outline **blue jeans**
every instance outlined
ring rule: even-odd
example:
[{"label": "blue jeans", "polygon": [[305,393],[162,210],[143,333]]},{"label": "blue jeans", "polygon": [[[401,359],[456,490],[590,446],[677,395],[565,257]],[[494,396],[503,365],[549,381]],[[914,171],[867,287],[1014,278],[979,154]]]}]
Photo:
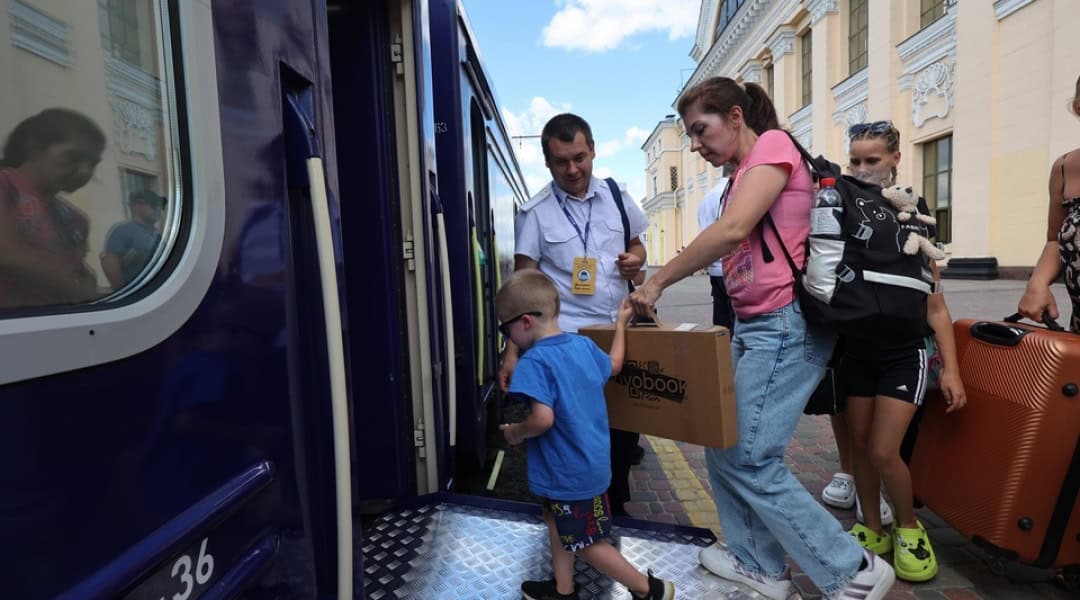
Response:
[{"label": "blue jeans", "polygon": [[814,327],[808,328],[796,301],[779,310],[745,320],[737,319],[732,347],[739,436],[738,444],[728,449],[706,448],[706,463],[726,545],[747,569],[775,578],[784,574],[786,551],[825,594],[836,592],[849,582],[858,571],[863,554],[860,546],[797,480],[784,463],[784,455],[809,396],[822,379],[836,336]]}]

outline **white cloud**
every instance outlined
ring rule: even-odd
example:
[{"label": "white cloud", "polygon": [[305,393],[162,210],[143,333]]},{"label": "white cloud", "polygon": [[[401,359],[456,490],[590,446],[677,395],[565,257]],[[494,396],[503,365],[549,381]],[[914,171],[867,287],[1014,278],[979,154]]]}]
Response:
[{"label": "white cloud", "polygon": [[593,176],[602,179],[612,177],[613,173],[612,169],[608,167],[594,167],[593,172]]},{"label": "white cloud", "polygon": [[625,144],[638,148],[648,139],[650,132],[637,126],[633,126],[627,130],[625,134]]},{"label": "white cloud", "polygon": [[571,105],[567,103],[562,103],[557,106],[546,98],[537,96],[532,99],[528,107],[522,113],[515,113],[503,107],[502,111],[510,136],[531,135],[539,135],[544,125],[549,119],[557,114],[570,111]]},{"label": "white cloud", "polygon": [[595,52],[602,52],[616,48],[626,39],[636,34],[651,31],[666,31],[670,40],[692,35],[696,29],[700,3],[694,0],[565,0],[559,10],[543,30],[544,46]]},{"label": "white cloud", "polygon": [[[515,113],[505,107],[501,109],[510,136],[539,136],[545,123],[556,114],[569,111],[572,105],[565,103],[556,104],[543,97],[534,97],[523,112]],[[526,181],[530,193],[535,194],[549,181],[550,175],[545,165],[539,138],[531,138],[525,139],[513,140],[514,151]]]},{"label": "white cloud", "polygon": [[596,155],[597,159],[602,159],[610,157],[619,152],[623,147],[623,142],[620,140],[610,140],[596,144]]},{"label": "white cloud", "polygon": [[608,158],[625,149],[637,149],[648,138],[649,132],[636,126],[633,126],[626,130],[623,139],[618,139],[601,142],[596,145],[596,155],[598,159]]}]

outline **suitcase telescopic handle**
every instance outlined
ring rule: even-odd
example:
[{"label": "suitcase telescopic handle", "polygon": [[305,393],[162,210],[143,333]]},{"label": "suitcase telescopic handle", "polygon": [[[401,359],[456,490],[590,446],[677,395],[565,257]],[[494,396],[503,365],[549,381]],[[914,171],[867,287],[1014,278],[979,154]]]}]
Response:
[{"label": "suitcase telescopic handle", "polygon": [[970,326],[970,335],[974,338],[992,344],[1002,346],[1015,346],[1019,344],[1022,338],[1029,331],[1019,328],[1010,326],[1004,323],[983,321],[979,321]]},{"label": "suitcase telescopic handle", "polygon": [[[1065,331],[1065,329],[1053,319],[1047,311],[1044,311],[1042,315],[1042,324],[1052,331]],[[1019,313],[1015,313],[1007,317],[1003,320],[1010,323],[1019,323],[1024,317]]]}]

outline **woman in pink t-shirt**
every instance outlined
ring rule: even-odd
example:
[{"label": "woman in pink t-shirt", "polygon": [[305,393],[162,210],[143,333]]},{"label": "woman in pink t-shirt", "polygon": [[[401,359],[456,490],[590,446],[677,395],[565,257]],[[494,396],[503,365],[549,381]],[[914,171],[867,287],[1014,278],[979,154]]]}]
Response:
[{"label": "woman in pink t-shirt", "polygon": [[[768,598],[785,599],[794,591],[784,556],[789,553],[823,593],[840,598],[882,599],[896,577],[890,566],[862,548],[794,477],[782,459],[808,398],[822,378],[836,338],[830,333],[807,325],[794,292],[795,277],[782,252],[781,241],[797,264],[803,264],[812,200],[812,178],[791,138],[779,128],[775,110],[765,90],[754,84],[741,85],[728,78],[714,77],[686,91],[677,106],[695,151],[716,168],[731,162],[738,166],[722,216],[630,297],[639,313],[653,307],[665,288],[723,256],[726,281],[737,319],[732,345],[739,437],[734,448],[706,448],[707,468],[727,547],[718,545],[702,550],[700,559],[704,567],[721,577],[748,585]],[[761,226],[768,212],[782,240],[778,240],[772,228]]]},{"label": "woman in pink t-shirt", "polygon": [[90,221],[83,212],[58,194],[75,192],[89,182],[105,148],[105,135],[93,121],[80,113],[62,108],[50,108],[20,122],[7,137],[0,160],[0,310],[85,302],[97,296],[96,278],[85,261]]}]

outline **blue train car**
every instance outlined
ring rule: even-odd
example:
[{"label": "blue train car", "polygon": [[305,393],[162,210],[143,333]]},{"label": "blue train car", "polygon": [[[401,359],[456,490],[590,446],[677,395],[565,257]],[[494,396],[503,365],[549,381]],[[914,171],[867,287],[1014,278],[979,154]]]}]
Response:
[{"label": "blue train car", "polygon": [[[516,597],[516,583],[543,565],[545,532],[535,507],[453,496],[456,470],[483,462],[489,414],[498,410],[492,383],[498,350],[492,294],[512,266],[514,209],[528,194],[461,4],[445,0],[346,2],[132,0],[68,3],[9,0],[11,44],[0,45],[0,71],[16,82],[1,101],[0,241],[0,596],[14,598],[359,598],[409,594],[417,598]],[[697,547],[713,541],[707,532],[627,523],[622,538],[692,568]],[[590,570],[594,596],[614,594],[608,581]],[[462,531],[478,541],[465,552],[453,542]],[[538,542],[514,549],[504,542],[510,534]]]},{"label": "blue train car", "polygon": [[473,466],[483,463],[485,453],[484,438],[489,415],[498,416],[495,379],[498,366],[499,341],[493,299],[501,279],[513,271],[513,219],[517,203],[529,198],[491,84],[482,65],[475,37],[459,2],[452,0],[432,0],[430,23],[435,96],[436,153],[440,167],[438,178],[439,195],[445,215],[446,251],[452,266],[449,282],[454,302],[455,382],[457,409],[453,426],[457,446],[465,446],[456,454]]}]

